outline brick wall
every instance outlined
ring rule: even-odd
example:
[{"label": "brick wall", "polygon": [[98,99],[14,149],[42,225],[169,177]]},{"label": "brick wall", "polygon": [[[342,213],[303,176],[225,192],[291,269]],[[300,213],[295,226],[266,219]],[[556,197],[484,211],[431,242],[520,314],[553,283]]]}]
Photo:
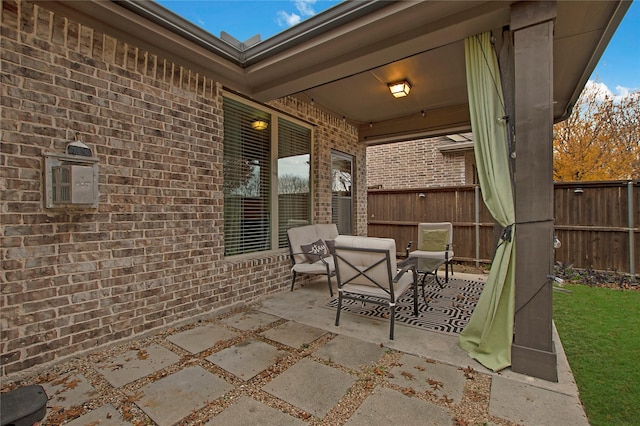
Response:
[{"label": "brick wall", "polygon": [[442,138],[429,138],[417,140],[384,145],[371,146],[367,148],[367,178],[368,186],[373,188],[396,189],[403,189],[427,187],[437,187],[473,184],[473,153],[458,152],[448,153],[443,153],[438,150],[438,146],[442,143]]},{"label": "brick wall", "polygon": [[[2,286],[0,309],[2,375],[9,375],[201,315],[216,309],[287,289],[291,280],[286,250],[235,259],[223,258],[222,133],[221,88],[214,80],[28,2],[2,2],[1,27],[1,190]],[[97,210],[46,210],[43,201],[43,153],[61,153],[77,132],[98,158],[100,203]],[[329,161],[331,147],[353,153],[364,164],[365,150],[358,147],[356,130],[296,100],[288,99],[273,103],[292,114],[317,124],[314,156],[316,193],[315,212],[317,222],[330,221],[330,194],[319,194],[330,186],[323,170]],[[365,169],[357,174],[363,184],[358,193],[358,229],[366,229],[366,206]]]}]

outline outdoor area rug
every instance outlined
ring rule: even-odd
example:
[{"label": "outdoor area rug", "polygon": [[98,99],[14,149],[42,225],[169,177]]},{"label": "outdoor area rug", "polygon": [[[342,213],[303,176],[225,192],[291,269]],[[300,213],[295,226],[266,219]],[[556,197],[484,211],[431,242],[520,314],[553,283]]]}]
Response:
[{"label": "outdoor area rug", "polygon": [[[448,334],[459,334],[467,324],[484,286],[483,282],[450,278],[448,284],[441,278],[445,288],[440,288],[430,276],[426,281],[425,294],[428,305],[422,297],[422,290],[419,286],[419,316],[413,316],[413,289],[408,290],[398,301],[396,307],[396,323]],[[347,312],[375,318],[383,319],[388,321],[389,311],[388,307],[369,303],[363,303],[359,301],[343,300],[342,313]],[[337,309],[337,297],[326,305],[330,308]]]}]

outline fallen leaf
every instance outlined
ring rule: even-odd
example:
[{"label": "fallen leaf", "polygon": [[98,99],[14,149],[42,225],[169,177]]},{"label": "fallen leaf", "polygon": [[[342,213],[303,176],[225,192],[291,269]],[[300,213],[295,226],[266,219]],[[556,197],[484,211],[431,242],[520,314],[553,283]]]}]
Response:
[{"label": "fallen leaf", "polygon": [[433,379],[429,379],[427,380],[430,386],[435,390],[441,389],[443,387],[443,383],[439,381]]},{"label": "fallen leaf", "polygon": [[403,388],[402,391],[403,394],[409,396],[417,394],[413,388]]},{"label": "fallen leaf", "polygon": [[414,380],[415,377],[412,374],[405,371],[404,370],[401,374],[401,375],[409,380]]}]

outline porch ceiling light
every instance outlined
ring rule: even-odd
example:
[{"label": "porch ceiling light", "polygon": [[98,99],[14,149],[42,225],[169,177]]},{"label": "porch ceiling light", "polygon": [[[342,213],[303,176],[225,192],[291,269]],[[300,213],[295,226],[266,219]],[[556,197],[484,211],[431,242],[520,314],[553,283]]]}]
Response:
[{"label": "porch ceiling light", "polygon": [[256,120],[251,123],[251,127],[256,130],[263,130],[267,129],[268,125],[268,122],[261,120]]},{"label": "porch ceiling light", "polygon": [[404,97],[408,95],[411,89],[411,84],[406,80],[401,81],[392,83],[388,83],[388,86],[391,93],[395,98],[399,98]]}]

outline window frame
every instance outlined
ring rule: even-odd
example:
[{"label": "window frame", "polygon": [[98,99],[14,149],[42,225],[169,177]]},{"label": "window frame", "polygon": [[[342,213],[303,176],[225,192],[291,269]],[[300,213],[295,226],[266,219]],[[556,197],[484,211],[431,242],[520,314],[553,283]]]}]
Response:
[{"label": "window frame", "polygon": [[[270,224],[270,247],[265,250],[258,250],[234,254],[226,254],[227,242],[224,230],[224,222],[225,218],[223,213],[223,251],[225,259],[251,258],[272,252],[284,252],[289,247],[280,247],[279,228],[279,203],[278,184],[279,180],[278,171],[279,120],[284,120],[309,130],[309,176],[308,217],[309,223],[313,223],[315,190],[314,179],[315,172],[313,167],[315,139],[315,125],[261,103],[256,102],[234,93],[224,91],[222,95],[223,137],[222,143],[224,148],[226,140],[224,133],[224,122],[225,118],[224,98],[228,98],[234,101],[255,109],[270,116],[270,124],[268,130],[270,134],[270,153],[269,196],[268,205],[271,213],[269,218]],[[223,186],[223,212],[227,194]],[[223,153],[223,180],[224,178],[224,151]]]}]

